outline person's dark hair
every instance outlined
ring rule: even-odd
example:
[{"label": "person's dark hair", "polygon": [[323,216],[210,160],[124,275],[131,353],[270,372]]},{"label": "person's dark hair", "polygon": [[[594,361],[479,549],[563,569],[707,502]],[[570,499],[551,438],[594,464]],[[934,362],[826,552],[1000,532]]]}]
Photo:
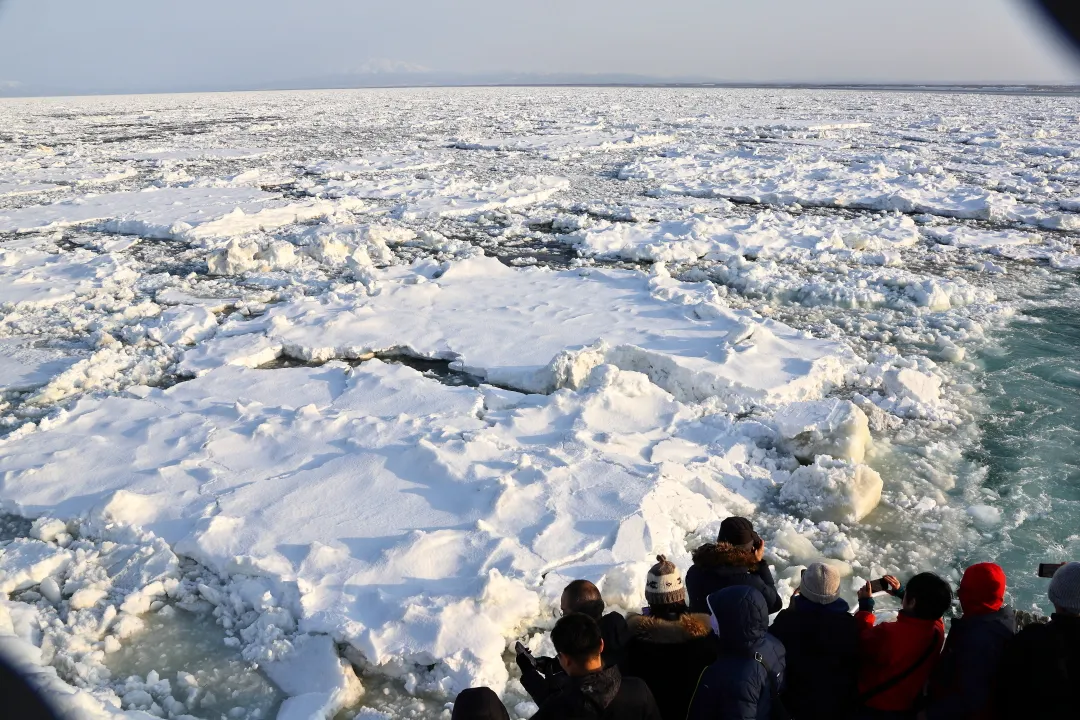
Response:
[{"label": "person's dark hair", "polygon": [[683,615],[689,613],[689,608],[685,602],[680,602],[661,605],[649,605],[649,615],[664,620],[672,621],[677,620]]},{"label": "person's dark hair", "polygon": [[599,590],[596,585],[587,580],[574,580],[563,590],[563,596],[566,601],[566,610],[570,613],[582,613],[597,621],[602,617],[605,605]]},{"label": "person's dark hair", "polygon": [[496,694],[489,687],[478,687],[463,690],[455,700],[451,720],[509,720],[508,712]]},{"label": "person's dark hair", "polygon": [[905,595],[914,600],[914,607],[910,614],[921,619],[935,620],[941,618],[952,604],[952,591],[948,583],[936,574],[927,572],[916,575],[906,584]]},{"label": "person's dark hair", "polygon": [[583,613],[573,613],[562,618],[557,622],[552,632],[552,641],[557,652],[565,655],[579,663],[583,663],[601,654],[602,646],[602,638],[600,629],[596,621]]}]

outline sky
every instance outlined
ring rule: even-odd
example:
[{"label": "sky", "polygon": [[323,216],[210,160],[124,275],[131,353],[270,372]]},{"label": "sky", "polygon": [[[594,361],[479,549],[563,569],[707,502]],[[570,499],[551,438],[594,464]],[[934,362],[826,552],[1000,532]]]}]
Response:
[{"label": "sky", "polygon": [[1074,56],[1020,0],[533,0],[185,0],[181,3],[141,0],[0,0],[0,87],[127,91],[257,86],[382,69],[426,69],[438,73],[485,74],[619,74],[741,82],[1078,82],[1080,70]]}]

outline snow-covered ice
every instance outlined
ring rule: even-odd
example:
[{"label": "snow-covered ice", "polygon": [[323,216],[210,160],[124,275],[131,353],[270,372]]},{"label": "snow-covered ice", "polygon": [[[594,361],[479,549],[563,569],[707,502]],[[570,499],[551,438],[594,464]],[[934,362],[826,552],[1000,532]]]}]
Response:
[{"label": "snow-covered ice", "polygon": [[[534,711],[504,654],[516,639],[546,651],[562,585],[577,576],[596,580],[613,608],[638,608],[650,559],[663,552],[684,569],[729,513],[753,517],[786,597],[806,563],[824,559],[842,570],[847,594],[868,577],[932,568],[948,574],[992,537],[1021,525],[968,451],[979,442],[981,403],[978,357],[1035,288],[1079,268],[1080,176],[1077,98],[761,90],[457,89],[2,101],[0,110],[0,509],[38,520],[0,542],[0,645],[76,718],[212,717],[440,717],[458,689],[482,682],[499,690],[515,718]],[[152,649],[154,632],[191,644],[166,656]]]},{"label": "snow-covered ice", "polygon": [[732,256],[747,256],[755,258],[777,258],[810,257],[825,252],[851,251],[876,252],[913,246],[921,240],[918,228],[910,218],[903,216],[849,220],[842,222],[820,217],[799,217],[766,211],[747,218],[713,218],[706,216],[695,216],[687,220],[655,223],[602,223],[566,238],[585,257],[620,258],[633,261],[687,262],[706,257],[715,260],[722,260]]},{"label": "snow-covered ice", "polygon": [[598,130],[585,130],[581,131],[474,140],[457,140],[452,147],[468,150],[490,150],[513,151],[537,153],[548,159],[560,159],[582,153],[608,151],[662,145],[672,142],[675,138],[671,135],[659,133],[613,132]]},{"label": "snow-covered ice", "polygon": [[[315,201],[296,203],[273,202],[278,195],[250,188],[190,188],[147,189],[141,192],[114,193],[71,199],[48,205],[22,208],[0,216],[0,232],[27,232],[54,229],[97,222],[104,231],[158,239],[196,239],[250,234],[332,214],[342,203]],[[363,208],[362,202],[345,203],[349,209]]]},{"label": "snow-covered ice", "polygon": [[[595,365],[607,363],[645,373],[652,381],[680,399],[702,401],[712,398],[736,404],[741,401],[814,398],[841,382],[856,357],[844,346],[802,335],[781,324],[728,308],[709,288],[675,281],[659,265],[651,278],[637,272],[595,270],[554,272],[538,269],[513,270],[492,258],[473,258],[455,263],[430,280],[423,273],[385,282],[375,275],[378,291],[369,297],[366,285],[354,296],[341,291],[329,298],[306,300],[273,309],[268,313],[267,332],[293,358],[317,362],[391,352],[453,361],[453,365],[495,384],[529,392],[549,393],[560,387],[579,388]],[[500,327],[496,335],[483,332],[488,327]]]}]

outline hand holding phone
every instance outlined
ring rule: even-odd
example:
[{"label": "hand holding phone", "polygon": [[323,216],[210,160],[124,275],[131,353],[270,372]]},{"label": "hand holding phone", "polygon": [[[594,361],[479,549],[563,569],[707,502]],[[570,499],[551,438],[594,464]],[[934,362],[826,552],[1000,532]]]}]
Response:
[{"label": "hand holding phone", "polygon": [[1052,578],[1059,568],[1067,563],[1040,563],[1038,570],[1038,577],[1043,578]]},{"label": "hand holding phone", "polygon": [[898,580],[892,576],[885,576],[875,580],[870,583],[870,590],[872,595],[883,593],[887,593],[891,594],[901,586]]},{"label": "hand holding phone", "polygon": [[519,641],[515,645],[515,651],[520,661],[523,655],[525,659],[534,669],[538,667],[537,662],[530,650]]}]

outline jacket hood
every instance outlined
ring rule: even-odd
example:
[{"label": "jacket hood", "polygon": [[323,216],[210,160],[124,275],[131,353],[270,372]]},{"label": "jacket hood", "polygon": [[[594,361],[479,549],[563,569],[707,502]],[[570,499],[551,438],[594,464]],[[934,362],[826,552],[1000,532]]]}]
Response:
[{"label": "jacket hood", "polygon": [[765,599],[757,589],[747,586],[732,586],[718,591],[710,595],[707,600],[712,613],[721,647],[725,649],[750,652],[759,644],[767,633],[769,614]]},{"label": "jacket hood", "polygon": [[811,601],[801,595],[794,596],[794,604],[797,610],[810,612],[817,611],[822,611],[844,613],[850,612],[850,606],[848,602],[841,597],[831,603],[825,605]]},{"label": "jacket hood", "polygon": [[622,681],[621,675],[617,667],[613,667],[578,678],[576,682],[581,693],[588,699],[601,708],[607,708],[617,695],[621,687]]},{"label": "jacket hood", "polygon": [[707,636],[711,633],[710,620],[708,615],[697,613],[685,613],[675,620],[668,620],[651,616],[631,614],[626,618],[630,631],[634,637],[650,642],[669,644],[676,644]]},{"label": "jacket hood", "polygon": [[460,693],[454,703],[452,714],[452,720],[509,720],[508,712],[493,690],[487,687],[478,687],[464,690]]},{"label": "jacket hood", "polygon": [[715,570],[720,569],[734,569],[752,572],[756,570],[759,563],[753,550],[735,546],[726,542],[704,544],[693,553],[693,563],[701,567]]},{"label": "jacket hood", "polygon": [[964,615],[980,615],[996,612],[1002,608],[1006,582],[1006,577],[1001,567],[993,563],[979,563],[969,567],[965,572],[958,590],[958,594]]}]

